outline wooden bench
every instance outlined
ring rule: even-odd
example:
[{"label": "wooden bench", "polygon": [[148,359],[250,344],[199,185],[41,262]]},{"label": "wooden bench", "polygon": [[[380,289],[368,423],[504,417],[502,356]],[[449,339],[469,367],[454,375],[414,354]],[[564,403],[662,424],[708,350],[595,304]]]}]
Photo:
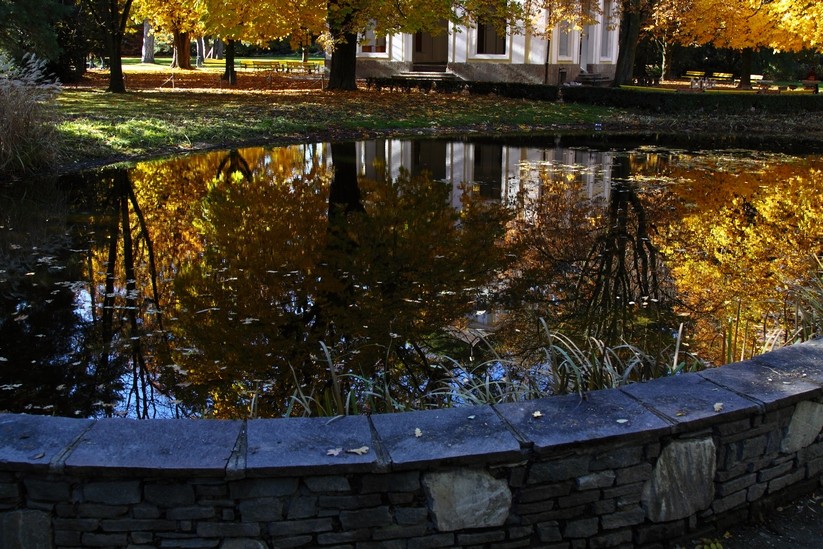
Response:
[{"label": "wooden bench", "polygon": [[762,74],[751,74],[750,77],[750,82],[752,86],[763,90],[770,88],[773,84],[773,80],[766,80]]},{"label": "wooden bench", "polygon": [[310,74],[320,73],[323,69],[323,65],[317,63],[305,62],[290,61],[281,63],[281,72],[312,75]]},{"label": "wooden bench", "polygon": [[816,80],[802,80],[804,90],[810,90],[814,94],[819,94],[819,87],[820,81]]},{"label": "wooden bench", "polygon": [[259,71],[268,71],[279,72],[281,69],[281,63],[276,61],[255,61],[257,60],[251,62],[252,69]]},{"label": "wooden bench", "polygon": [[706,87],[707,82],[705,77],[706,73],[703,71],[693,70],[689,70],[684,73],[684,77],[690,81],[690,88],[702,90]]},{"label": "wooden bench", "polygon": [[715,83],[719,83],[718,82],[731,84],[734,83],[734,78],[732,73],[720,72],[713,72],[711,76],[711,80]]}]

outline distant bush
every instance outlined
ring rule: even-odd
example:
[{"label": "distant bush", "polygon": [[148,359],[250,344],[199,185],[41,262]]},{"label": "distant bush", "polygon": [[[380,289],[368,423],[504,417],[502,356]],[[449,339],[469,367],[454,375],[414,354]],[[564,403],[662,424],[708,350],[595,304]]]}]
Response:
[{"label": "distant bush", "polygon": [[670,114],[742,114],[754,112],[776,114],[792,114],[800,112],[823,112],[823,96],[809,93],[784,93],[777,95],[769,95],[752,93],[728,93],[716,92],[694,93],[677,93],[670,91],[647,91],[634,89],[581,86],[562,87],[562,96],[564,101],[622,108],[632,108]]},{"label": "distant bush", "polygon": [[0,51],[0,174],[20,174],[30,172],[51,164],[56,161],[59,149],[58,135],[55,128],[54,99],[60,88],[59,83],[47,77],[44,61],[38,60],[33,56],[26,56],[19,66]]}]

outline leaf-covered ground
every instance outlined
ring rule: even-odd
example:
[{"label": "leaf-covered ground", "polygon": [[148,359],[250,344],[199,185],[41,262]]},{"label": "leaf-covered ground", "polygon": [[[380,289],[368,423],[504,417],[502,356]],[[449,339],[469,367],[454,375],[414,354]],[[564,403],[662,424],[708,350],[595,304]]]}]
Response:
[{"label": "leaf-covered ground", "polygon": [[492,96],[367,90],[363,84],[358,92],[324,92],[319,76],[271,75],[264,72],[240,71],[237,86],[228,86],[220,80],[219,70],[144,70],[127,67],[126,80],[128,94],[107,94],[108,73],[90,71],[80,84],[65,86],[59,100],[60,133],[66,141],[64,161],[57,171],[130,159],[208,149],[256,144],[338,140],[393,136],[504,134],[591,132],[597,130],[613,133],[657,132],[703,136],[708,134],[759,135],[766,139],[823,140],[823,117],[799,113],[794,116],[717,116],[699,113],[687,116],[640,113],[597,106],[511,99]]},{"label": "leaf-covered ground", "polygon": [[239,73],[239,84],[231,88],[220,82],[218,73],[186,71],[175,74],[174,88],[166,73],[129,73],[126,77],[128,94],[112,94],[105,92],[107,74],[92,73],[79,85],[66,86],[59,100],[60,131],[68,143],[65,169],[110,161],[205,149],[253,144],[335,140],[397,135],[463,135],[475,133],[550,131],[589,127],[606,118],[618,120],[621,113],[597,107],[521,101],[490,97],[361,90],[357,92],[332,92],[321,90],[322,82],[318,78],[276,77],[270,79],[262,73]]}]

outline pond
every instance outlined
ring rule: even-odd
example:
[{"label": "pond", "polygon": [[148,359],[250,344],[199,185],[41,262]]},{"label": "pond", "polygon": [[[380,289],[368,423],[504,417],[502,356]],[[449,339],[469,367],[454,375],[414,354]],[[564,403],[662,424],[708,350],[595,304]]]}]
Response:
[{"label": "pond", "polygon": [[823,155],[746,149],[704,149],[551,136],[515,140],[394,140],[249,148],[143,162],[0,189],[0,410],[73,416],[127,415],[133,417],[266,417],[294,414],[366,413],[526,398],[607,387],[732,362],[820,330],[820,257],[823,253]]}]

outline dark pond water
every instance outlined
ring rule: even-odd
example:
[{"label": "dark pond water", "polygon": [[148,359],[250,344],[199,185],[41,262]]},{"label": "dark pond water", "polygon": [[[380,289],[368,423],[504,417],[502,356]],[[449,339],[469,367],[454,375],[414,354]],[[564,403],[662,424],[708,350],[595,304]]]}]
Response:
[{"label": "dark pond water", "polygon": [[[86,416],[121,414],[140,417],[195,415],[225,417],[276,416],[286,413],[386,411],[593,389],[738,360],[820,328],[800,288],[814,288],[823,247],[823,156],[744,149],[706,150],[536,137],[519,141],[377,141],[221,151],[0,188],[0,411]],[[578,367],[563,363],[574,355]]]}]

